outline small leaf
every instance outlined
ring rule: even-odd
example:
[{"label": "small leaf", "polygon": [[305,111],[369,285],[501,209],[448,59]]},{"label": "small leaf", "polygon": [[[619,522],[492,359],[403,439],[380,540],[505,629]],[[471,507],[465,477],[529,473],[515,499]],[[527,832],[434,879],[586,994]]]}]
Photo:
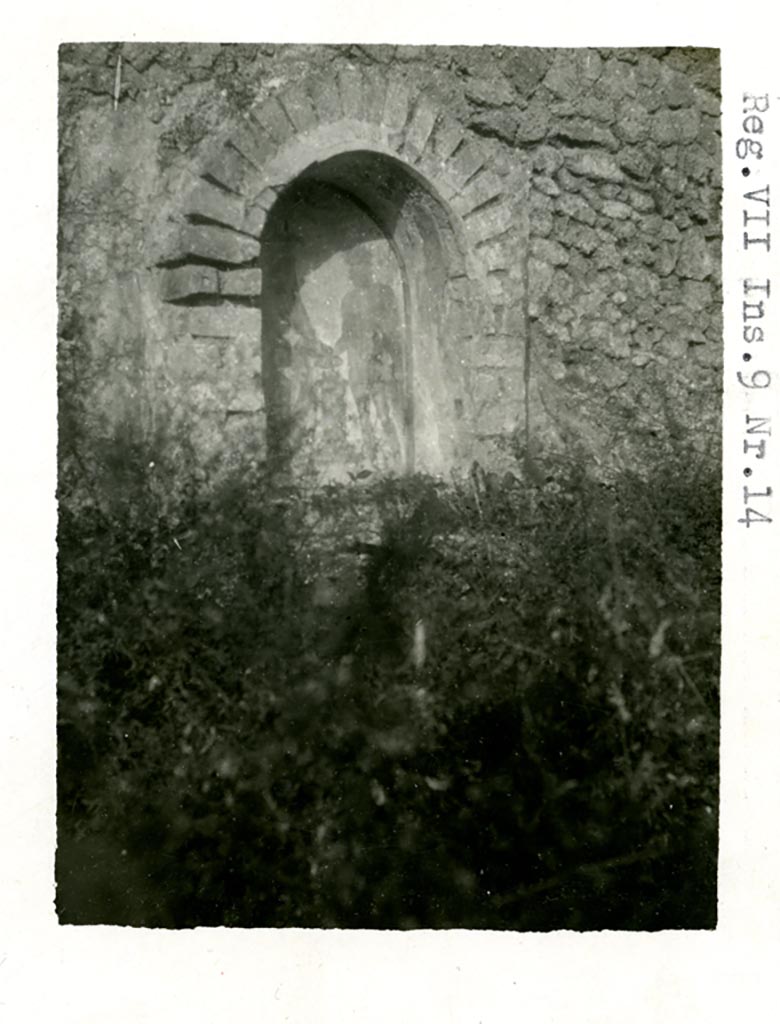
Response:
[{"label": "small leaf", "polygon": [[429,789],[436,792],[446,791],[450,785],[450,781],[447,779],[441,779],[425,776],[425,782]]}]

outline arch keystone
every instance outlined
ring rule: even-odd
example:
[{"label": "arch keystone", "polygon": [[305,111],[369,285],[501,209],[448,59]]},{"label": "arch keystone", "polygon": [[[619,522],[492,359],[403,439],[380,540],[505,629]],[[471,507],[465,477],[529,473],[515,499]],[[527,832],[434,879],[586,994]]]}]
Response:
[{"label": "arch keystone", "polygon": [[346,67],[339,70],[338,77],[341,99],[342,109],[345,117],[358,120],[364,112],[363,97],[363,82],[359,69],[351,67]]},{"label": "arch keystone", "polygon": [[403,129],[406,123],[411,99],[411,92],[408,84],[403,78],[396,76],[391,79],[388,85],[385,105],[382,120],[389,130],[399,131]]}]

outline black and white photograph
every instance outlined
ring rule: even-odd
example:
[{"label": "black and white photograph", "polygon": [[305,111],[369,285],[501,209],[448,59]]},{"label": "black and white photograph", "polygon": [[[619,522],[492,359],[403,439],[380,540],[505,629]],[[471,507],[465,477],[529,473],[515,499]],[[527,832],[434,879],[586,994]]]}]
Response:
[{"label": "black and white photograph", "polygon": [[57,268],[57,804],[56,911],[60,924],[158,928],[589,931],[714,930],[718,916],[723,357],[721,55],[717,48],[123,42],[73,42],[59,46]]}]

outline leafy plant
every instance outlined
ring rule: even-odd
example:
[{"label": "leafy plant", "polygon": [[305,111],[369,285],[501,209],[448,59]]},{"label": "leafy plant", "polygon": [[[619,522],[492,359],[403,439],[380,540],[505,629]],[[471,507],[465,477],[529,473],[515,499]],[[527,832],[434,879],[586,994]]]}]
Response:
[{"label": "leafy plant", "polygon": [[[59,910],[62,920],[177,925],[549,928],[712,927],[715,920],[718,774],[719,488],[716,468],[685,455],[598,483],[576,459],[549,459],[537,482],[473,472],[445,483],[427,478],[377,479],[366,473],[339,487],[281,477],[256,457],[232,468],[201,467],[158,437],[152,446],[126,432],[89,456],[94,475],[89,502],[75,482],[61,487],[59,539]],[[128,906],[109,894],[118,857]]]}]

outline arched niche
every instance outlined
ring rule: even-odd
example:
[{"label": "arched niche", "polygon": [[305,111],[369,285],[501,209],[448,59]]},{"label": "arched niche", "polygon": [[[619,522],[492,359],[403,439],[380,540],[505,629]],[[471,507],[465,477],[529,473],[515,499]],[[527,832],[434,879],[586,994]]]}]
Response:
[{"label": "arched niche", "polygon": [[270,211],[261,237],[263,373],[269,448],[326,478],[344,478],[362,470],[398,473],[416,470],[439,472],[459,458],[459,419],[464,408],[463,332],[450,310],[451,282],[470,287],[465,256],[448,211],[429,185],[400,161],[382,153],[362,150],[338,154],[308,167],[283,189]]},{"label": "arched niche", "polygon": [[[514,428],[521,418],[526,329],[524,268],[527,251],[527,170],[520,159],[496,159],[495,147],[468,132],[447,112],[432,83],[416,88],[382,69],[326,71],[287,86],[250,109],[205,148],[193,165],[176,169],[150,234],[150,261],[158,268],[164,337],[158,361],[164,365],[163,393],[206,456],[247,444],[265,450],[269,424],[271,448],[298,447],[298,464],[308,461],[328,478],[373,465],[380,471],[424,470],[438,474],[472,460],[483,442]],[[300,392],[321,386],[316,381],[296,380],[280,325],[284,304],[317,305],[316,294],[330,290],[332,309],[313,318],[322,321],[324,345],[334,348],[341,334],[341,305],[348,291],[358,291],[345,263],[351,251],[353,268],[367,252],[372,266],[369,307],[391,309],[387,319],[401,323],[378,343],[401,350],[383,374],[392,401],[369,401],[368,422],[387,421],[372,443],[341,445],[338,417],[327,430],[328,404],[307,408]],[[294,276],[284,271],[285,224],[298,231],[303,247]],[[354,443],[361,414],[354,400],[347,400]],[[395,296],[395,310],[383,305],[381,284]],[[349,369],[342,359],[341,378],[349,385]],[[364,348],[372,352],[374,330]],[[338,393],[328,399],[337,409]]]}]

